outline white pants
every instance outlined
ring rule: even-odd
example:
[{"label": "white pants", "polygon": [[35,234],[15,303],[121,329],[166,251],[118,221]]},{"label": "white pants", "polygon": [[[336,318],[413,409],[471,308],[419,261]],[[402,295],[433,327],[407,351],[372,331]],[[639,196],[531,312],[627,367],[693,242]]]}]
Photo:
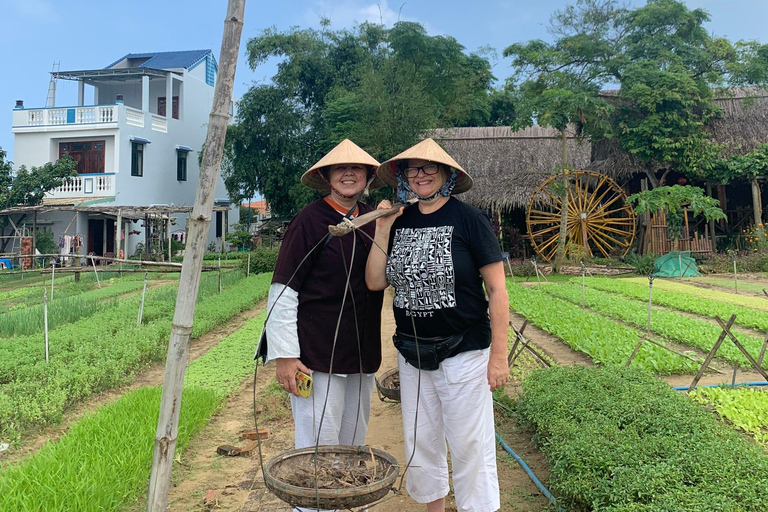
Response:
[{"label": "white pants", "polygon": [[418,423],[414,437],[419,370],[407,363],[402,356],[398,356],[406,464],[413,453],[415,436],[415,453],[409,467],[406,487],[410,496],[418,503],[428,503],[447,496],[449,489],[446,440],[451,453],[456,504],[458,512],[493,512],[501,507],[496,462],[495,437],[492,397],[487,379],[487,372],[490,349],[465,352],[444,360],[436,371],[421,371],[420,394],[418,401]]},{"label": "white pants", "polygon": [[[312,375],[313,381],[312,392],[308,398],[291,396],[291,404],[295,428],[295,448],[313,447],[317,442],[317,433],[320,428],[319,445],[363,445],[366,437],[369,419],[372,393],[375,382],[374,374],[350,374],[346,375],[322,373],[315,371]],[[318,509],[294,509],[295,512]],[[325,406],[326,393],[328,389],[328,400]],[[330,388],[327,387],[330,379]]]}]

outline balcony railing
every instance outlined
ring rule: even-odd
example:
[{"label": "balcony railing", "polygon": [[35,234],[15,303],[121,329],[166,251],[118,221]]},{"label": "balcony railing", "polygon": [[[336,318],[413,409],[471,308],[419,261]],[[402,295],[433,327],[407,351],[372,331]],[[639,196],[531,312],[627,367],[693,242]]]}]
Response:
[{"label": "balcony railing", "polygon": [[[13,129],[19,129],[33,127],[59,127],[63,128],[87,125],[103,125],[123,121],[128,125],[143,128],[145,123],[146,112],[123,105],[99,105],[95,106],[62,107],[35,109],[13,109]],[[152,130],[167,133],[168,129],[168,120],[164,117],[150,114],[151,118],[148,123]]]},{"label": "balcony railing", "polygon": [[47,197],[56,199],[88,197],[111,197],[115,195],[115,180],[114,173],[100,173],[98,174],[81,174],[76,177],[71,178],[61,186],[48,192]]}]

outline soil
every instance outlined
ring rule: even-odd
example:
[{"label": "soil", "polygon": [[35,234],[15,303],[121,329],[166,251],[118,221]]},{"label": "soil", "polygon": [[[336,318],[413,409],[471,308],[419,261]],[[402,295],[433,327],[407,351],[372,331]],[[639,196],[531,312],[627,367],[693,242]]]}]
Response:
[{"label": "soil", "polygon": [[[169,496],[169,511],[192,511],[224,509],[246,512],[290,512],[290,508],[265,489],[260,469],[258,450],[248,456],[234,457],[223,457],[216,454],[216,448],[222,444],[243,445],[247,442],[239,439],[239,433],[254,428],[252,404],[253,382],[247,382],[225,405],[181,456],[181,462],[174,471],[175,481]],[[519,512],[538,512],[549,510],[548,502],[517,463],[499,446],[497,454],[502,506],[501,510]],[[367,443],[392,455],[404,464],[403,438],[399,403],[381,401],[374,392]],[[524,459],[534,473],[546,485],[548,470],[544,456],[531,443],[532,434],[497,413],[497,430],[509,446]],[[261,445],[263,462],[293,447],[293,424],[288,410],[285,414],[257,426],[269,429],[268,438]],[[408,497],[404,484],[399,476],[394,485],[399,493],[391,493],[377,504],[368,508],[379,512],[408,512],[425,510],[425,506],[416,503]],[[390,341],[395,326],[391,308],[385,306],[383,314],[382,338],[383,359],[379,375],[396,366],[396,352]],[[257,374],[256,393],[260,394],[274,377],[274,367],[268,365]],[[457,510],[452,495],[448,496],[446,508],[448,512]],[[511,394],[516,394],[515,383],[509,383]],[[135,511],[143,510],[142,504],[137,504]],[[385,299],[385,304],[391,304],[391,299]]]}]

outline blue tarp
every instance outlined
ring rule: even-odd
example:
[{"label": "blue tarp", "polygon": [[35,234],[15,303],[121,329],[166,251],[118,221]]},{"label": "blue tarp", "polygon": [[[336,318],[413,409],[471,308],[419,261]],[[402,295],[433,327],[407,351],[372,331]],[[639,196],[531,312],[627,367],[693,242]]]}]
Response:
[{"label": "blue tarp", "polygon": [[0,258],[0,269],[11,269],[14,267],[13,266],[10,259],[4,259]]}]

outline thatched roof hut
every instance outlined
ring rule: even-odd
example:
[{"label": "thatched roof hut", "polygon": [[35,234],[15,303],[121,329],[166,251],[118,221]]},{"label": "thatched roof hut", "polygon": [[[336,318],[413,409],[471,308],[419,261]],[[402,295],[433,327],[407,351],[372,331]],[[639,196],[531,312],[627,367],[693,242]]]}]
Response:
[{"label": "thatched roof hut", "polygon": [[[443,145],[449,154],[468,171],[474,180],[474,188],[460,196],[462,200],[483,209],[527,208],[528,202],[538,186],[555,172],[561,164],[561,142],[559,133],[556,129],[535,126],[514,132],[508,127],[472,127],[434,130],[430,135]],[[591,148],[589,142],[577,139],[572,131],[567,131],[567,147],[569,163],[575,168],[583,168],[589,164]]]},{"label": "thatched roof hut", "polygon": [[[727,145],[723,153],[727,156],[748,153],[763,143],[768,143],[768,92],[763,87],[751,87],[747,88],[737,88],[725,90],[716,97],[715,102],[722,110],[722,116],[713,120],[709,128],[714,142]],[[592,162],[588,168],[595,171],[626,177],[645,172],[642,166],[634,157],[622,150],[615,138],[594,142],[592,149]],[[602,96],[617,97],[617,91],[603,91]]]}]

